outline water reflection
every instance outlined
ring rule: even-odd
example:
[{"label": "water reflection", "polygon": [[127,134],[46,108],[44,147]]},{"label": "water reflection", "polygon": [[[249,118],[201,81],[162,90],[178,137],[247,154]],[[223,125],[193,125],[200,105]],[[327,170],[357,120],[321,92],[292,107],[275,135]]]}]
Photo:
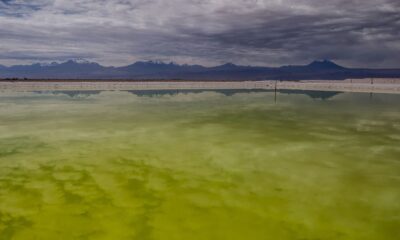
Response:
[{"label": "water reflection", "polygon": [[394,239],[399,235],[400,197],[399,185],[400,181],[400,124],[399,95],[375,94],[371,103],[368,94],[297,92],[280,92],[274,105],[274,91],[218,91],[72,92],[0,93],[0,239],[231,239],[316,239]]},{"label": "water reflection", "polygon": [[[274,93],[274,90],[252,89],[221,89],[217,90],[213,89],[203,89],[201,90],[135,90],[125,91],[133,94],[139,96],[146,96],[165,95],[186,94],[191,93],[214,92],[222,94],[226,96],[231,96],[235,94],[246,93]],[[320,99],[325,100],[333,97],[343,92],[312,91],[306,90],[278,90],[277,93],[280,94],[296,94],[305,95],[310,97],[314,99]],[[53,91],[49,92],[43,91],[37,91],[34,93],[43,94],[49,93],[58,94],[64,94],[71,97],[86,97],[92,95],[96,95],[103,91]]]}]

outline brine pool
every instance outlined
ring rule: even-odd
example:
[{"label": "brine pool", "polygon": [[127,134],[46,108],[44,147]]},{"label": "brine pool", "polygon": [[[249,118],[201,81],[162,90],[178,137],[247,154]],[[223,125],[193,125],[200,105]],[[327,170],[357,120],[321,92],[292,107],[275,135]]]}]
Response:
[{"label": "brine pool", "polygon": [[96,239],[173,240],[296,239],[300,240],[373,239],[400,239],[400,95],[315,92],[282,92],[225,90],[221,91],[47,92],[0,92],[0,239]]}]

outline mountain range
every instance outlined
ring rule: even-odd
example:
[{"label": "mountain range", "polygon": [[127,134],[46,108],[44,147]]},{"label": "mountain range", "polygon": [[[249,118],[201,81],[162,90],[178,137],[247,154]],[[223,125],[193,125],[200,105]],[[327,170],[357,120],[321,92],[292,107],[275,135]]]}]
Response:
[{"label": "mountain range", "polygon": [[194,80],[263,80],[267,79],[272,80],[303,80],[307,79],[311,80],[315,79],[338,80],[350,78],[396,78],[400,77],[400,69],[381,69],[347,68],[328,60],[318,60],[306,65],[293,65],[278,67],[241,66],[230,63],[213,67],[206,67],[199,65],[180,65],[173,63],[168,63],[153,61],[144,62],[140,61],[127,66],[117,67],[106,67],[94,62],[78,60],[70,60],[65,62],[59,63],[54,62],[49,64],[16,65],[8,67],[0,65],[0,79],[20,78],[35,79],[143,79],[171,79]]}]

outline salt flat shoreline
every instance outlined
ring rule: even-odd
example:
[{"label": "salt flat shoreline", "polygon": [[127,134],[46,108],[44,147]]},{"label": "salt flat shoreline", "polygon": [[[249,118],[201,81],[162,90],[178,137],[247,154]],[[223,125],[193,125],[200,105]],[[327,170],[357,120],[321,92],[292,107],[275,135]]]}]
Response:
[{"label": "salt flat shoreline", "polygon": [[104,81],[68,81],[62,81],[58,80],[54,81],[0,81],[0,92],[9,91],[95,91],[108,90],[112,91],[137,90],[200,90],[205,89],[209,90],[216,89],[251,89],[282,90],[303,90],[326,91],[353,92],[384,93],[400,94],[400,79],[389,78],[381,79],[368,78],[368,79],[325,80],[282,81],[269,80],[259,81],[176,81],[172,80],[166,81],[120,81],[116,80]]}]

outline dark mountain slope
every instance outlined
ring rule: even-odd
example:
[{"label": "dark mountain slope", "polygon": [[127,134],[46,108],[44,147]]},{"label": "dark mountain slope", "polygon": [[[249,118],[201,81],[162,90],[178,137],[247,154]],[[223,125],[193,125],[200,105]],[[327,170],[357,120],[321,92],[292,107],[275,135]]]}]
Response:
[{"label": "dark mountain slope", "polygon": [[285,66],[274,68],[268,67],[241,66],[230,63],[213,67],[206,67],[198,65],[180,65],[172,63],[155,62],[151,61],[147,62],[137,62],[128,66],[118,67],[105,67],[97,63],[85,61],[76,61],[71,60],[61,63],[22,65],[7,67],[0,65],[0,78],[57,79],[172,79],[195,80],[263,80],[267,79],[276,80],[330,79],[362,78],[375,77],[387,78],[394,77],[400,77],[400,69],[355,69],[342,67],[333,62],[327,60],[319,61],[315,61],[307,65],[293,66]]}]

